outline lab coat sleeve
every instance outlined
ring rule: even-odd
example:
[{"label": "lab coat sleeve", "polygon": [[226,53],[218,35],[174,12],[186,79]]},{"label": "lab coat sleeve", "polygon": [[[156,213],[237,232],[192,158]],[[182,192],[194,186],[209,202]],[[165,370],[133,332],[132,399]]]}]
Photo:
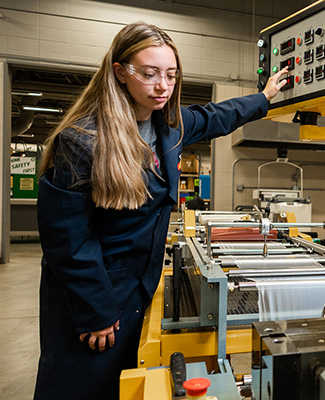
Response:
[{"label": "lab coat sleeve", "polygon": [[[101,247],[95,228],[94,219],[96,208],[91,196],[91,191],[82,191],[66,186],[68,171],[58,157],[54,166],[55,176],[51,170],[42,176],[39,183],[38,212],[38,217],[40,237],[46,263],[45,268],[50,268],[55,278],[63,288],[77,333],[90,332],[106,328],[114,324],[119,318],[119,309],[118,300],[114,294],[114,289],[104,265]],[[70,161],[78,163],[78,168],[87,170],[89,160],[85,157],[81,157],[77,144],[71,144]]]},{"label": "lab coat sleeve", "polygon": [[209,141],[214,138],[226,135],[248,122],[264,117],[267,113],[268,109],[268,103],[264,93],[252,94],[254,95],[245,96],[228,100],[218,103],[209,103],[205,106],[194,105],[186,108],[182,108],[182,113],[184,128],[184,134],[183,145],[185,146],[201,140]]}]

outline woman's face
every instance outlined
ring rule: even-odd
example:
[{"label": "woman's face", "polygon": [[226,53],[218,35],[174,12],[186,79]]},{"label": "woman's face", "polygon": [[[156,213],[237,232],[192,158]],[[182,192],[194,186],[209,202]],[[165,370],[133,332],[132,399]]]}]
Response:
[{"label": "woman's face", "polygon": [[[162,109],[171,97],[175,86],[171,77],[176,74],[177,67],[177,63],[175,55],[172,49],[167,45],[161,46],[152,46],[140,51],[130,60],[128,65],[119,70],[130,94],[134,100],[138,120],[146,120],[150,118],[152,111]],[[155,83],[145,83],[138,79],[145,76],[143,75],[153,70],[146,67],[151,67],[160,70],[163,76],[157,75],[161,78]],[[136,70],[136,74],[132,72]]]}]

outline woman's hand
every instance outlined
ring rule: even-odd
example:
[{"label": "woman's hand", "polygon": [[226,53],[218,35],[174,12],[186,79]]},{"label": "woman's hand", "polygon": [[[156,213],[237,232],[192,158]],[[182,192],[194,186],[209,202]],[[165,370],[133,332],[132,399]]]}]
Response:
[{"label": "woman's hand", "polygon": [[277,85],[277,82],[282,75],[287,73],[288,71],[288,66],[287,66],[274,75],[269,78],[267,82],[266,86],[262,93],[263,93],[266,97],[269,102],[273,97],[275,97],[282,87],[286,84],[286,80],[284,79],[280,82]]},{"label": "woman's hand", "polygon": [[115,342],[115,331],[119,330],[119,322],[118,320],[115,324],[109,327],[102,330],[97,331],[88,333],[82,333],[79,337],[81,342],[82,341],[83,342],[86,336],[90,335],[88,342],[90,347],[93,351],[96,347],[96,342],[98,338],[98,348],[101,352],[106,349],[105,348],[108,340],[108,344],[110,348],[111,347],[113,346]]}]

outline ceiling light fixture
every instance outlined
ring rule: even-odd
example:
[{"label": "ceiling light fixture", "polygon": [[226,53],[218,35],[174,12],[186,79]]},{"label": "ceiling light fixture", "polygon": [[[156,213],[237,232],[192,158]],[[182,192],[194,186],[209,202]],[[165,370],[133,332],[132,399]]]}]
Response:
[{"label": "ceiling light fixture", "polygon": [[19,137],[32,138],[36,136],[33,134],[21,134],[17,135]]},{"label": "ceiling light fixture", "polygon": [[37,97],[41,97],[44,95],[40,92],[32,92],[26,91],[28,92],[22,91],[11,91],[12,95],[23,96],[30,96]]},{"label": "ceiling light fixture", "polygon": [[36,111],[44,112],[59,113],[63,113],[63,110],[60,108],[49,108],[45,107],[31,106],[22,106],[23,110]]}]

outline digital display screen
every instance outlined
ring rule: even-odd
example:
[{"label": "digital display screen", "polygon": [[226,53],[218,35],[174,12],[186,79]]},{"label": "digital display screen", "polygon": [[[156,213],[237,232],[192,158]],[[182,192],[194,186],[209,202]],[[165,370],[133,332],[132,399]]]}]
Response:
[{"label": "digital display screen", "polygon": [[305,63],[309,63],[313,62],[313,49],[310,49],[304,52],[304,61]]},{"label": "digital display screen", "polygon": [[316,58],[319,59],[324,58],[325,56],[324,45],[319,45],[321,46],[317,46],[316,49]]},{"label": "digital display screen", "polygon": [[314,32],[312,29],[305,32],[305,43],[308,44],[312,43],[314,40]]},{"label": "digital display screen", "polygon": [[322,66],[317,66],[315,70],[315,75],[316,79],[321,80],[319,79],[324,79],[325,75],[324,77],[324,66],[320,65]]},{"label": "digital display screen", "polygon": [[282,69],[287,66],[288,66],[288,70],[290,70],[294,69],[295,65],[295,61],[294,57],[291,57],[285,60],[280,62],[280,69]]},{"label": "digital display screen", "polygon": [[303,79],[305,83],[311,83],[313,80],[313,70],[311,69],[307,69],[309,70],[304,71],[304,74]]},{"label": "digital display screen", "polygon": [[286,90],[294,87],[294,76],[289,76],[286,78],[283,79],[286,81],[286,84],[279,90],[284,91]]},{"label": "digital display screen", "polygon": [[294,50],[295,48],[295,40],[296,39],[292,38],[286,41],[281,43],[280,46],[280,54],[282,55]]}]

